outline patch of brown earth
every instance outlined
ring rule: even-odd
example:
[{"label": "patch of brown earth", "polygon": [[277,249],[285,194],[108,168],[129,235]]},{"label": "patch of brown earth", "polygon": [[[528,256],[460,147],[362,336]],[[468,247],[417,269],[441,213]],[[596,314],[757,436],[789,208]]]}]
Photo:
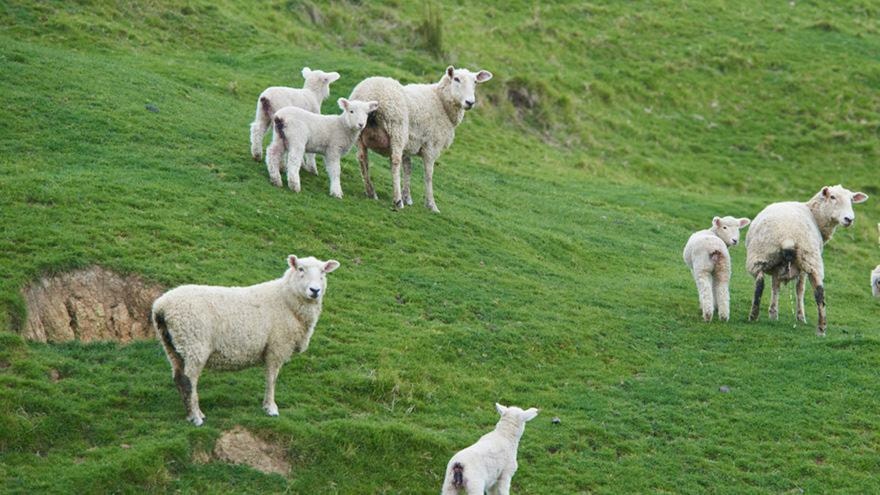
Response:
[{"label": "patch of brown earth", "polygon": [[163,293],[162,287],[147,282],[135,275],[122,276],[97,265],[86,269],[44,277],[34,282],[22,290],[27,309],[27,318],[22,335],[27,339],[40,342],[60,342],[74,340],[85,342],[107,340],[126,342],[136,339],[149,339],[155,337],[149,319],[152,302]]},{"label": "patch of brown earth", "polygon": [[[270,443],[260,439],[240,426],[236,426],[231,430],[224,432],[214,445],[213,458],[217,460],[230,463],[247,465],[264,473],[274,473],[287,476],[291,468],[290,464],[287,460],[284,449],[279,445]],[[207,462],[207,455],[203,452],[194,454],[195,462]]]}]

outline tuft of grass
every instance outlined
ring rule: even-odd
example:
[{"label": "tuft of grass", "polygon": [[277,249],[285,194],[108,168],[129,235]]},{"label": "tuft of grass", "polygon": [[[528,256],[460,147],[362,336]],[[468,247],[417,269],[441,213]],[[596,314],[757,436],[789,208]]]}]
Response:
[{"label": "tuft of grass", "polygon": [[442,59],[446,54],[443,45],[443,21],[442,12],[436,3],[428,3],[425,6],[424,18],[419,25],[417,30],[422,40],[422,47],[438,59]]}]

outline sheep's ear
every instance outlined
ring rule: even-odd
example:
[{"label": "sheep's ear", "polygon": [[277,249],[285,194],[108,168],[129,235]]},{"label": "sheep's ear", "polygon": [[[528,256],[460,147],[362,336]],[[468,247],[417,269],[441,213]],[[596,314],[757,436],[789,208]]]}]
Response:
[{"label": "sheep's ear", "polygon": [[830,195],[830,191],[829,187],[826,186],[822,188],[821,193],[824,198],[828,198]]},{"label": "sheep's ear", "polygon": [[330,84],[340,79],[340,74],[337,72],[330,72],[332,73],[328,73],[325,77],[325,81],[329,84]]},{"label": "sheep's ear", "polygon": [[307,78],[310,73],[312,72],[310,68],[308,67],[304,67],[301,72],[303,78]]},{"label": "sheep's ear", "polygon": [[491,72],[484,70],[480,70],[476,75],[476,82],[478,83],[482,83],[487,81],[491,79],[493,76]]},{"label": "sheep's ear", "polygon": [[288,265],[292,268],[297,268],[296,262],[297,262],[297,256],[290,254],[287,259]]},{"label": "sheep's ear", "polygon": [[454,75],[454,67],[451,65],[447,67],[446,71],[446,75],[450,78],[452,78]]},{"label": "sheep's ear", "polygon": [[328,273],[332,272],[337,269],[340,265],[339,261],[333,260],[328,260],[324,265],[323,269],[324,273]]},{"label": "sheep's ear", "polygon": [[530,408],[522,413],[522,419],[527,422],[533,419],[538,415],[539,411],[537,408]]},{"label": "sheep's ear", "polygon": [[346,99],[341,97],[337,101],[338,104],[340,108],[344,110],[348,110],[349,106],[349,100]]},{"label": "sheep's ear", "polygon": [[867,195],[861,192],[857,192],[853,194],[852,198],[852,202],[855,203],[860,203],[864,202],[868,199]]},{"label": "sheep's ear", "polygon": [[739,227],[742,228],[750,224],[750,219],[746,218],[742,218],[740,219],[739,220]]},{"label": "sheep's ear", "polygon": [[498,403],[495,404],[496,410],[500,415],[504,415],[507,412],[508,408]]},{"label": "sheep's ear", "polygon": [[713,225],[716,227],[720,228],[721,226],[721,218],[717,216],[715,216],[712,221]]},{"label": "sheep's ear", "polygon": [[368,102],[368,113],[371,112],[376,111],[379,107],[379,102],[377,101],[372,101]]}]

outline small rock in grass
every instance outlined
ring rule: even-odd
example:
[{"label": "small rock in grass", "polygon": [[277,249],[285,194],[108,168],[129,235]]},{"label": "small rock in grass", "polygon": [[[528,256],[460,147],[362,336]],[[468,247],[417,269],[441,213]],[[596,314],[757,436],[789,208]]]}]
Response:
[{"label": "small rock in grass", "polygon": [[157,113],[159,112],[159,108],[154,104],[153,103],[149,103],[145,105],[146,110],[151,111],[149,112]]},{"label": "small rock in grass", "polygon": [[557,425],[561,423],[561,419],[558,417],[553,417],[551,421],[553,422],[551,423]]},{"label": "small rock in grass", "polygon": [[723,393],[728,393],[730,392],[730,388],[728,386],[724,385],[722,385],[719,389],[720,392]]}]

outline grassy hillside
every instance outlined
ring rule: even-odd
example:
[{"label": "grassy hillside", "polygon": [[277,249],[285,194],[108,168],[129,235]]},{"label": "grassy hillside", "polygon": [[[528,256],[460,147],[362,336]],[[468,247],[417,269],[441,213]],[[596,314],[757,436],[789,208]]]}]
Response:
[{"label": "grassy hillside", "polygon": [[[543,409],[522,437],[514,493],[867,493],[879,491],[878,309],[866,283],[878,253],[880,121],[878,8],[873,2],[676,2],[471,5],[445,0],[429,8],[409,2],[166,2],[0,2],[0,327],[0,492],[438,493],[447,458],[493,427],[495,402]],[[268,419],[261,410],[263,371],[206,372],[199,383],[206,426],[189,426],[158,343],[34,345],[17,337],[26,310],[19,289],[42,274],[98,264],[165,284],[247,285],[280,276],[287,253],[339,259],[311,348],[283,368],[276,393],[282,416]],[[343,200],[328,197],[326,174],[304,176],[302,194],[270,187],[265,168],[249,158],[248,131],[256,95],[268,85],[299,85],[302,65],[342,73],[323,109],[335,113],[335,102],[364,77],[383,73],[408,82],[436,81],[448,64],[494,72],[434,173],[439,216],[419,206],[391,212],[387,160],[372,158],[379,201],[366,200],[353,153],[343,160]],[[839,183],[875,196],[855,208],[858,221],[831,241],[825,252],[829,337],[815,338],[815,305],[807,301],[808,325],[794,324],[793,286],[783,291],[779,322],[746,322],[752,282],[745,270],[743,248],[733,249],[732,322],[702,324],[695,289],[679,253],[691,231],[708,227],[712,215],[754,216],[769,201],[810,198],[822,185]],[[293,468],[289,479],[219,463],[198,464],[191,457],[236,424],[284,445]],[[416,161],[414,200],[423,201],[420,164]]]}]

